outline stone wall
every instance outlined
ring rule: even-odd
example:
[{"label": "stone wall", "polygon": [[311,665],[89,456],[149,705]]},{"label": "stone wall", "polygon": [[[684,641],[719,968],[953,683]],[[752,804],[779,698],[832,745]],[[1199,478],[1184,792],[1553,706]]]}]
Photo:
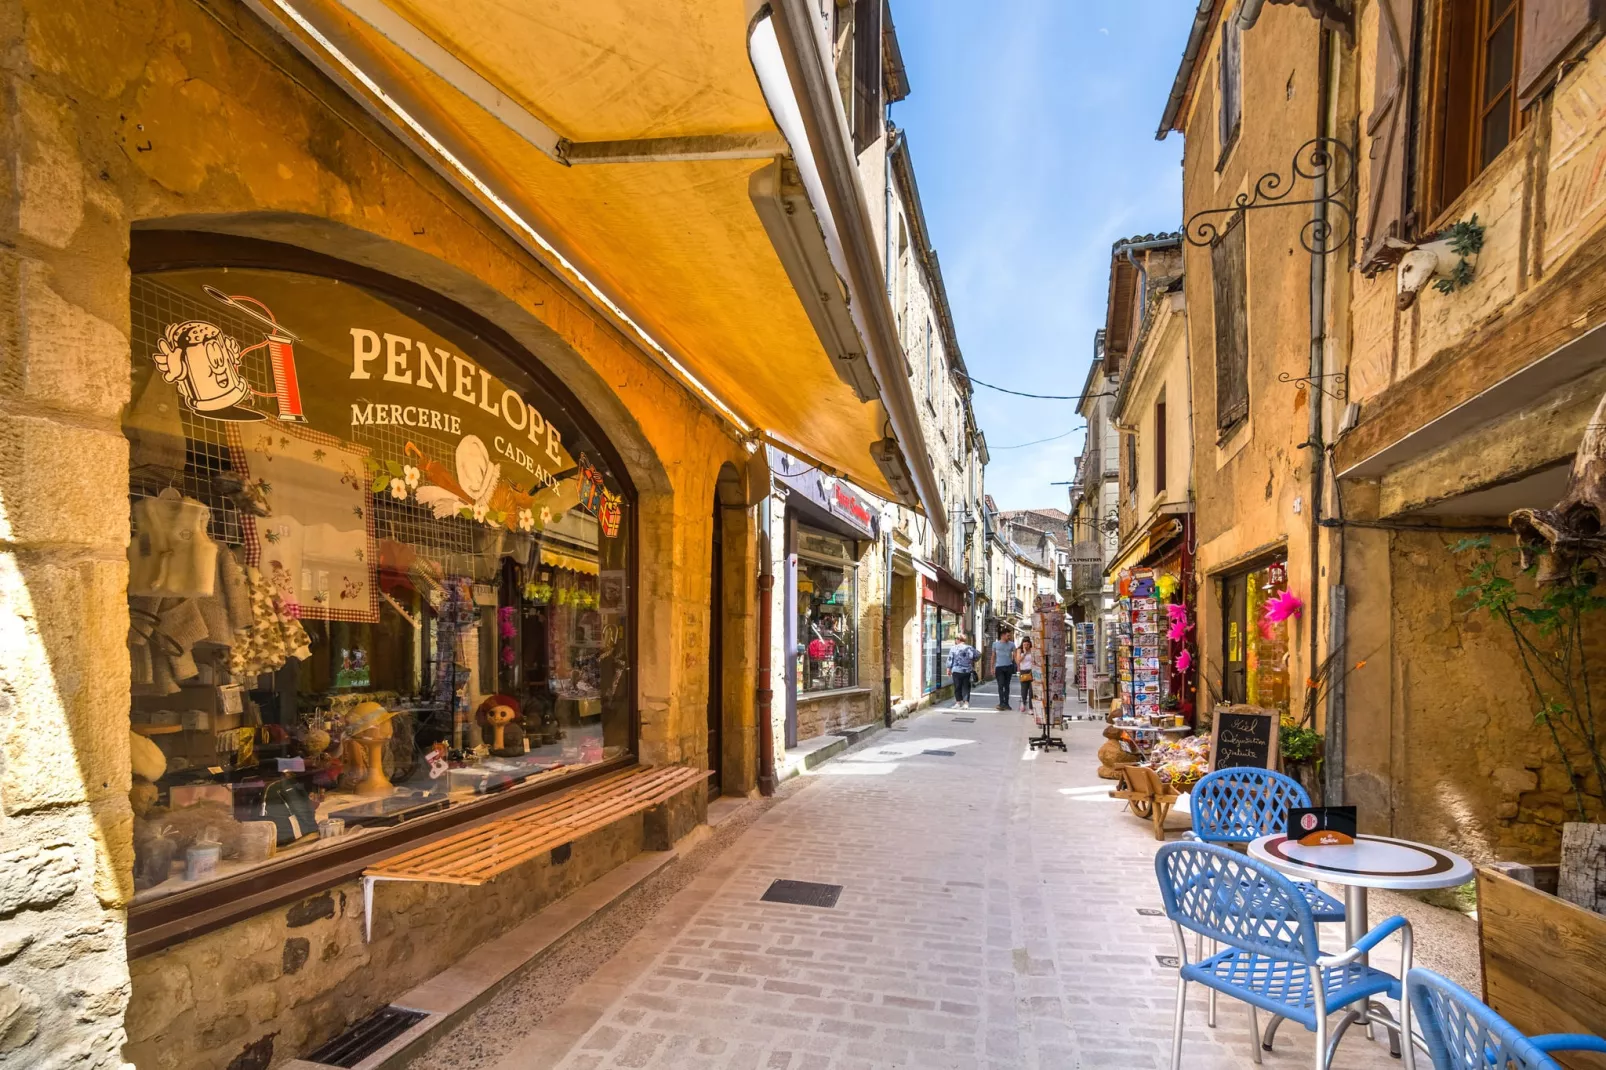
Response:
[{"label": "stone wall", "polygon": [[[8,192],[0,218],[0,958],[0,1067],[117,1066],[130,983],[124,943],[126,904],[132,893],[126,628],[127,452],[118,424],[128,385],[129,259],[131,231],[164,227],[240,234],[298,245],[416,282],[500,325],[566,384],[618,449],[639,492],[638,689],[644,762],[704,764],[710,503],[721,463],[744,464],[745,452],[715,415],[238,3],[183,0],[22,0],[0,8],[0,172]],[[369,957],[351,964],[351,886],[341,916],[290,929],[281,910],[134,964],[140,1059],[205,1043],[207,1060],[274,1031],[256,1024],[281,1013],[275,1051],[285,1051],[383,997],[368,985]],[[436,963],[418,942],[374,974],[399,984]],[[382,888],[400,919],[412,897],[455,911],[463,893]],[[190,1021],[151,1023],[183,992],[197,1000]],[[522,903],[495,898],[507,911],[534,909],[535,890]],[[284,1006],[303,999],[311,1025]],[[242,945],[254,966],[237,965]]]},{"label": "stone wall", "polygon": [[141,1070],[260,1070],[307,1053],[360,1018],[441,971],[472,948],[518,925],[531,913],[623,863],[643,849],[644,815],[636,815],[573,843],[570,857],[559,865],[543,855],[479,887],[388,881],[376,886],[372,943],[363,942],[362,882],[355,880],[132,962],[133,995],[127,1014],[128,1044],[123,1054]]},{"label": "stone wall", "polygon": [[36,58],[21,48],[27,5],[8,4],[1,13],[0,172],[5,188],[0,215],[0,1068],[118,1067],[129,984],[121,903],[131,884],[126,617],[127,460],[117,420],[128,390],[126,227],[89,166],[79,159],[77,106],[16,68]]},{"label": "stone wall", "polygon": [[862,687],[846,691],[825,693],[819,696],[799,695],[797,705],[798,741],[809,740],[837,730],[858,727],[880,718],[881,712],[878,707],[873,708],[870,689]]},{"label": "stone wall", "polygon": [[1405,742],[1403,767],[1397,771],[1398,835],[1444,845],[1478,861],[1554,862],[1559,856],[1561,825],[1567,819],[1571,786],[1545,729],[1534,721],[1535,708],[1512,638],[1503,626],[1454,593],[1467,583],[1468,556],[1450,550],[1462,535],[1413,532],[1394,534],[1392,554],[1396,657],[1395,731]]}]

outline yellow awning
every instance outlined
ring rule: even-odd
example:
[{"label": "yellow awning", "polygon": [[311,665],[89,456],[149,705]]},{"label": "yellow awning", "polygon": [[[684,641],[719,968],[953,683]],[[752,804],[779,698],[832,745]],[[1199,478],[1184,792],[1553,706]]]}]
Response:
[{"label": "yellow awning", "polygon": [[[639,327],[668,367],[677,361],[741,422],[838,471],[876,495],[900,498],[870,452],[890,424],[882,399],[850,384],[822,338],[817,304],[806,308],[796,283],[795,257],[784,261],[754,202],[753,176],[791,151],[770,111],[749,54],[747,0],[553,0],[511,4],[498,0],[261,0],[260,6],[300,48],[345,82],[353,95],[413,139],[422,155],[445,173],[455,158],[471,175],[450,175],[493,216],[523,217],[559,273],[593,286],[593,303]],[[904,455],[924,458],[924,443],[903,442]]]},{"label": "yellow awning", "polygon": [[1147,554],[1151,546],[1151,536],[1146,532],[1125,547],[1121,548],[1116,557],[1104,572],[1108,576],[1115,576],[1122,570],[1138,565]]},{"label": "yellow awning", "polygon": [[543,547],[540,552],[541,563],[546,566],[592,575],[599,575],[599,564],[593,560],[549,548]]}]

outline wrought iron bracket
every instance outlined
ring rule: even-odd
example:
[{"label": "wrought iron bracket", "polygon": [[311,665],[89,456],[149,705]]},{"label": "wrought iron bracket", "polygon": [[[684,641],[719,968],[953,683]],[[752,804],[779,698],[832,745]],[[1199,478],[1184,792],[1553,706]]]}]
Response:
[{"label": "wrought iron bracket", "polygon": [[[1336,138],[1318,137],[1306,142],[1294,153],[1289,177],[1274,171],[1261,175],[1252,190],[1239,193],[1229,206],[1204,209],[1191,215],[1183,231],[1187,241],[1194,246],[1211,246],[1227,228],[1250,210],[1304,205],[1324,207],[1300,228],[1300,245],[1311,254],[1327,255],[1345,246],[1353,237],[1353,214],[1348,198],[1355,180],[1354,154],[1348,145]],[[1289,200],[1301,178],[1311,184],[1311,196]],[[1228,219],[1218,227],[1220,216]]]},{"label": "wrought iron bracket", "polygon": [[[1325,375],[1295,377],[1285,371],[1278,374],[1278,382],[1311,387],[1336,401],[1343,402],[1348,400],[1347,387],[1347,374],[1342,372],[1329,373]],[[1322,380],[1331,380],[1333,386],[1342,389],[1328,389]]]}]

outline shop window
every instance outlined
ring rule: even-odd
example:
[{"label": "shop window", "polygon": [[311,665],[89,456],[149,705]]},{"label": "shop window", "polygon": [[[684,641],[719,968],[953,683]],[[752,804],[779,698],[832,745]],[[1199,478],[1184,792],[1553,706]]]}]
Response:
[{"label": "shop window", "polygon": [[810,692],[857,687],[857,569],[851,541],[800,527],[798,533],[797,611],[798,615],[799,692]]},{"label": "shop window", "polygon": [[1258,568],[1230,576],[1222,580],[1224,695],[1225,701],[1275,709],[1287,714],[1290,708],[1289,641],[1287,620],[1271,621],[1266,614],[1267,602],[1288,590],[1286,561],[1277,560]]},{"label": "shop window", "polygon": [[943,610],[932,604],[925,602],[922,606],[922,631],[923,691],[928,692],[936,690],[943,685],[942,630]]},{"label": "shop window", "polygon": [[320,848],[563,777],[567,771],[629,754],[635,733],[630,665],[632,499],[604,444],[586,432],[575,411],[478,332],[370,285],[294,272],[231,267],[137,273],[132,282],[132,401],[122,422],[129,443],[132,542],[128,552],[136,905],[249,873],[260,888],[259,868],[298,866]]},{"label": "shop window", "polygon": [[1216,406],[1218,433],[1223,440],[1247,417],[1249,402],[1245,223],[1240,212],[1211,248],[1211,259],[1214,314]]},{"label": "shop window", "polygon": [[1520,128],[1521,114],[1518,104],[1518,82],[1523,0],[1477,0],[1443,5],[1435,72],[1437,133],[1432,167],[1430,216],[1436,216],[1450,205],[1510,142]]}]

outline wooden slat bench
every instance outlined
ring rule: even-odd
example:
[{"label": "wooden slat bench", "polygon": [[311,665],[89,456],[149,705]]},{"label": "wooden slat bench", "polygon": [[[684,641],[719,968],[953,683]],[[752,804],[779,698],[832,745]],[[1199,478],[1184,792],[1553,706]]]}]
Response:
[{"label": "wooden slat bench", "polygon": [[711,772],[682,766],[636,767],[604,776],[503,818],[491,821],[398,854],[363,871],[365,940],[371,936],[374,885],[381,881],[418,881],[477,886],[532,858],[596,831],[617,820],[665,802],[709,776]]}]

